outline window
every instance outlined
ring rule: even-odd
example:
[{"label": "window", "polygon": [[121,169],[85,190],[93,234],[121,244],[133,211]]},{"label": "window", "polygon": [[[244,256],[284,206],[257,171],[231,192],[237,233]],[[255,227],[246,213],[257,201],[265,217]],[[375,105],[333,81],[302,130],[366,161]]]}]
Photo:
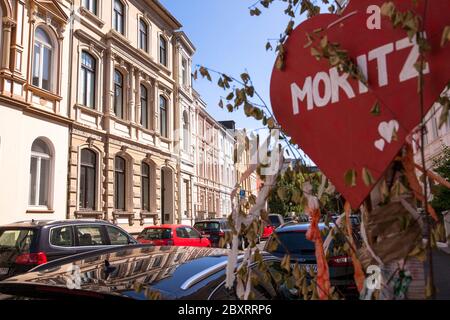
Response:
[{"label": "window", "polygon": [[96,187],[97,158],[96,153],[88,149],[83,149],[81,152],[80,179],[79,202],[79,207],[83,209],[87,209],[94,210],[96,206],[96,195],[97,185]]},{"label": "window", "polygon": [[176,229],[176,234],[178,238],[190,238],[189,234],[186,229],[185,227],[181,227]]},{"label": "window", "polygon": [[96,15],[97,15],[97,0],[83,0],[83,7],[85,8],[92,13]]},{"label": "window", "polygon": [[127,235],[117,228],[109,226],[105,226],[109,237],[110,243],[112,245],[125,245],[129,244],[130,240]]},{"label": "window", "polygon": [[70,227],[61,227],[59,228],[55,228],[51,230],[50,239],[50,244],[55,246],[66,247],[70,247],[74,245],[73,240],[72,228]]},{"label": "window", "polygon": [[95,108],[95,89],[96,83],[95,79],[96,75],[96,61],[94,57],[88,53],[82,50],[81,61],[81,68],[80,81],[81,81],[80,85],[82,93],[82,100],[81,102],[83,105],[93,109]]},{"label": "window", "polygon": [[123,76],[121,72],[115,69],[114,74],[114,111],[117,117],[124,119],[123,100]]},{"label": "window", "polygon": [[160,132],[161,136],[166,137],[168,137],[167,120],[167,100],[165,97],[161,96],[160,97]]},{"label": "window", "polygon": [[51,156],[50,151],[46,143],[40,139],[36,139],[32,145],[30,171],[30,188],[29,205],[34,206],[48,206],[49,202],[49,190],[50,174]]},{"label": "window", "polygon": [[141,168],[141,209],[150,212],[150,193],[149,195],[150,189],[150,166],[146,163],[142,163]]},{"label": "window", "polygon": [[11,255],[14,253],[25,253],[30,251],[31,244],[32,244],[35,233],[32,229],[4,229],[0,231],[0,247],[2,248],[2,252],[5,252],[7,256]]},{"label": "window", "polygon": [[185,152],[189,152],[189,119],[188,115],[186,111],[184,111],[183,114],[183,148]]},{"label": "window", "polygon": [[102,226],[91,226],[88,225],[84,226],[77,226],[76,228],[77,232],[76,232],[78,239],[78,245],[81,246],[90,246],[107,245],[107,244],[102,235]]},{"label": "window", "polygon": [[197,231],[194,229],[190,227],[185,227],[185,229],[190,239],[191,238],[201,238],[201,234]]},{"label": "window", "polygon": [[126,161],[122,158],[118,156],[115,159],[115,209],[124,210],[125,210],[125,190],[126,182],[125,184],[126,170]]},{"label": "window", "polygon": [[190,210],[189,205],[189,201],[190,187],[189,180],[185,180],[183,181],[184,185],[184,189],[185,193],[184,194],[184,207],[185,211],[184,213],[187,218],[189,215]]},{"label": "window", "polygon": [[147,88],[143,85],[141,83],[140,88],[140,94],[141,114],[141,124],[144,128],[149,129],[149,123],[148,104],[148,92]]},{"label": "window", "polygon": [[50,38],[46,32],[40,27],[38,27],[35,32],[34,48],[33,59],[33,71],[32,84],[42,89],[50,91],[51,89],[52,58],[53,52],[52,44]]},{"label": "window", "polygon": [[160,47],[159,45],[160,53],[160,63],[165,66],[167,66],[167,42],[163,36],[160,36]]},{"label": "window", "polygon": [[124,23],[125,21],[124,16],[125,8],[123,3],[119,0],[114,0],[113,21],[113,25],[115,30],[122,34],[124,34]]},{"label": "window", "polygon": [[188,84],[188,68],[187,64],[189,63],[187,61],[184,57],[182,60],[181,70],[182,74],[182,84],[185,86],[189,85]]},{"label": "window", "polygon": [[148,26],[146,22],[142,19],[140,19],[139,22],[139,47],[140,49],[146,51],[144,52],[148,52]]}]

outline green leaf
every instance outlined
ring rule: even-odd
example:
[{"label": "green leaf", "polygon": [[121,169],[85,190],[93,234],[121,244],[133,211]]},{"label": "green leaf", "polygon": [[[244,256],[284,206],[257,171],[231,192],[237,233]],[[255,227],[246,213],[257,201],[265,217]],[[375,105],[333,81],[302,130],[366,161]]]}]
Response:
[{"label": "green leaf", "polygon": [[363,168],[362,171],[362,177],[363,181],[367,187],[373,185],[375,180],[374,179],[371,173],[368,168]]},{"label": "green leaf", "polygon": [[381,114],[381,110],[379,101],[377,100],[374,105],[370,111],[371,114],[375,116],[379,116]]},{"label": "green leaf", "polygon": [[444,29],[442,36],[441,45],[441,47],[444,47],[449,41],[450,43],[450,26],[446,26]]},{"label": "green leaf", "polygon": [[345,182],[345,183],[347,186],[354,187],[356,186],[356,180],[357,174],[355,169],[349,169],[345,174],[345,178],[344,176]]},{"label": "green leaf", "polygon": [[231,92],[227,95],[226,99],[228,100],[232,100],[234,98],[234,94],[235,93]]}]

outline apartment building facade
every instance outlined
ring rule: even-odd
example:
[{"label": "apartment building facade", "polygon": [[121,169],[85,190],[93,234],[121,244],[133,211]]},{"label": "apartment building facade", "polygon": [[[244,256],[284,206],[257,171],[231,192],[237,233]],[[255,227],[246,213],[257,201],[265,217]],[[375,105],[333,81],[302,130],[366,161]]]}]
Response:
[{"label": "apartment building facade", "polygon": [[194,195],[196,219],[199,220],[210,218],[223,218],[230,214],[232,209],[232,204],[231,193],[237,181],[236,171],[234,163],[234,152],[237,142],[233,131],[225,127],[220,123],[213,119],[206,111],[206,105],[198,95],[196,101],[196,134],[195,138],[196,162],[196,179]]},{"label": "apartment building facade", "polygon": [[197,218],[224,216],[232,211],[230,195],[237,178],[233,160],[235,138],[206,112],[206,105],[192,87],[192,57],[196,49],[181,28],[181,24],[156,0],[59,0],[0,0],[2,21],[0,29],[1,50],[0,57],[0,181],[8,181],[8,187],[2,186],[0,194],[0,223],[33,219],[98,218],[114,222],[134,231],[147,224],[162,223],[193,223]]},{"label": "apartment building facade", "polygon": [[0,26],[1,60],[0,77],[0,180],[2,184],[0,195],[0,224],[27,219],[62,219],[66,217],[67,197],[66,189],[69,136],[69,129],[71,122],[66,98],[69,94],[68,86],[63,85],[69,81],[68,72],[62,67],[68,65],[70,30],[68,23],[70,12],[70,4],[53,1],[42,1],[0,0],[0,13],[2,20]]},{"label": "apartment building facade", "polygon": [[[427,122],[426,125],[425,146],[424,150],[426,165],[427,169],[433,168],[433,161],[441,155],[443,150],[445,146],[450,147],[450,118],[449,116],[446,123],[444,123],[439,129],[439,122],[442,112],[442,108],[438,105],[434,105],[425,118]],[[422,162],[421,155],[420,151],[417,146],[419,144],[415,143],[414,145],[415,155],[415,162],[421,164]],[[420,136],[416,134],[415,139],[420,142]]]}]

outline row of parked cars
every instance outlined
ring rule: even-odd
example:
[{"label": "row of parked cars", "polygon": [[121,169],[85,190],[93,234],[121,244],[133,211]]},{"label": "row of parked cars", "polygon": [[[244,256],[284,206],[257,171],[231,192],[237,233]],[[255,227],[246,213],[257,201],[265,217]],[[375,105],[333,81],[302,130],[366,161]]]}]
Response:
[{"label": "row of parked cars", "polygon": [[[182,225],[167,225],[147,227],[135,238],[119,227],[104,221],[77,220],[55,221],[26,221],[0,227],[0,281],[0,293],[12,299],[55,299],[76,298],[127,299],[146,299],[145,290],[136,292],[135,282],[152,291],[158,292],[161,299],[237,299],[235,292],[225,288],[224,283],[228,250],[219,248],[220,239],[231,231],[225,219],[198,221],[193,227]],[[282,273],[281,261],[287,252],[291,255],[292,263],[298,263],[307,270],[316,269],[314,244],[305,238],[308,223],[284,222],[280,215],[270,215],[270,221],[260,238],[268,238],[263,259],[274,277],[272,282],[263,281],[254,287],[255,299],[297,299],[299,294],[274,280],[277,272]],[[347,294],[355,291],[352,266],[349,256],[332,256],[329,261],[332,284],[337,286],[339,291]],[[67,283],[73,277],[73,266],[78,267],[78,288]],[[277,233],[278,245],[273,245],[273,232]],[[257,275],[259,269],[252,265]]]}]

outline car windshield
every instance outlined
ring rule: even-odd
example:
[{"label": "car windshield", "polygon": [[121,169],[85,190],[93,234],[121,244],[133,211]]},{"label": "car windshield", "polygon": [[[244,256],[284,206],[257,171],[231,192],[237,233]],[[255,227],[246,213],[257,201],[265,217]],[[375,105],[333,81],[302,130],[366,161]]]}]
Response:
[{"label": "car windshield", "polygon": [[270,224],[276,227],[280,226],[281,223],[279,217],[275,215],[273,216],[269,216],[269,218]]},{"label": "car windshield", "polygon": [[147,240],[172,239],[172,233],[171,229],[167,228],[148,228],[150,229],[145,229],[139,236]]},{"label": "car windshield", "polygon": [[199,222],[194,225],[194,229],[195,228],[200,231],[215,231],[220,230],[220,226],[219,222]]}]

